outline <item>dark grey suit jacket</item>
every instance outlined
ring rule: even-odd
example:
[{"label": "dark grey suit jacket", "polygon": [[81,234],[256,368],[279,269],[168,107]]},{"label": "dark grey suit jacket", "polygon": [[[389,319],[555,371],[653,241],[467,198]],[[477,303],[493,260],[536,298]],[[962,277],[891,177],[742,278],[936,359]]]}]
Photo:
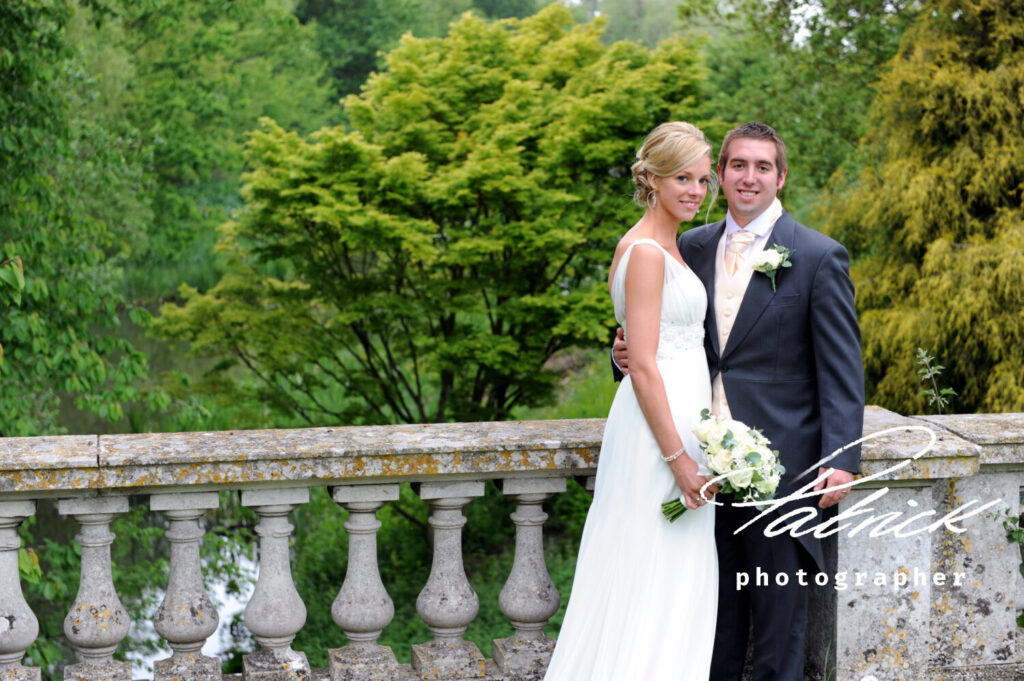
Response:
[{"label": "dark grey suit jacket", "polygon": [[[714,301],[716,248],[726,226],[724,221],[688,230],[677,242],[682,256],[706,287],[709,305],[705,323],[705,346],[712,378],[721,373],[732,417],[762,430],[771,441],[787,470],[776,496],[781,497],[809,481],[793,479],[837,449],[862,437],[864,389],[860,340],[847,252],[839,243],[794,221],[785,211],[772,229],[766,248],[779,244],[790,248],[792,267],[778,270],[774,293],[768,276],[755,272],[752,276],[725,349],[719,347]],[[832,467],[859,473],[860,446],[849,449],[829,463]],[[800,539],[821,567],[822,557],[819,542],[807,537]],[[799,505],[816,507],[820,496]],[[785,506],[779,512],[785,513],[795,507]]]}]

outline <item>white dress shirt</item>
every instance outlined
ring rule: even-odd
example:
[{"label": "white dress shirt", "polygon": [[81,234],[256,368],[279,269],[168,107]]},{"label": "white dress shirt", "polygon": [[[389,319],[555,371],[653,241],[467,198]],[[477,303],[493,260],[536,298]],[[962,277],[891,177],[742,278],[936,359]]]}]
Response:
[{"label": "white dress shirt", "polygon": [[726,217],[726,249],[731,241],[732,234],[742,229],[753,233],[757,236],[748,248],[743,251],[741,255],[746,258],[763,249],[771,233],[775,223],[782,213],[782,205],[778,198],[775,198],[772,204],[763,212],[744,227],[738,226],[730,211]]}]

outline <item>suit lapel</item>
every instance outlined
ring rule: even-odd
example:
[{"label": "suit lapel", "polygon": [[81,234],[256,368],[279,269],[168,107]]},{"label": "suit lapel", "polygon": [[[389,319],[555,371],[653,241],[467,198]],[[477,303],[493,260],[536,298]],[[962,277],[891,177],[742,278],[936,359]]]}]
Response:
[{"label": "suit lapel", "polygon": [[[775,295],[769,277],[759,272],[754,272],[750,280],[739,309],[726,347],[722,356],[728,355],[739,346],[770,304]],[[777,244],[784,246],[793,251],[793,238],[795,230],[795,221],[784,211],[776,223],[765,246],[766,250]],[[781,273],[776,278],[777,283]]]},{"label": "suit lapel", "polygon": [[725,220],[704,227],[700,236],[693,240],[691,248],[692,254],[687,263],[705,286],[708,300],[708,308],[706,317],[705,332],[710,340],[713,349],[716,355],[720,354],[716,314],[714,305],[715,293],[716,252],[718,243],[725,229]]}]

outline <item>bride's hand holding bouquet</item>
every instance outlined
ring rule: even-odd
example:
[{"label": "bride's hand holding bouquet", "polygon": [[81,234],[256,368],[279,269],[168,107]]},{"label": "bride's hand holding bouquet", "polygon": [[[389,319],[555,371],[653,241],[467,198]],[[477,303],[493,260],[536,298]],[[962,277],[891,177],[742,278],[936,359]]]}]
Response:
[{"label": "bride's hand holding bouquet", "polygon": [[[770,449],[770,443],[761,432],[735,420],[712,417],[709,410],[705,409],[701,414],[702,419],[693,430],[705,454],[708,468],[716,475],[713,480],[718,481],[722,492],[735,494],[741,501],[747,502],[768,500],[774,495],[785,469],[779,461],[777,450]],[[680,484],[684,496],[662,504],[662,511],[671,522],[677,519],[690,507],[691,493]]]},{"label": "bride's hand holding bouquet", "polygon": [[719,491],[719,486],[713,483],[707,486],[702,497],[701,491],[708,482],[708,478],[700,474],[698,465],[690,456],[686,455],[684,450],[680,449],[677,453],[677,457],[669,461],[672,457],[662,457],[667,461],[675,479],[677,485],[682,493],[681,497],[673,502],[680,504],[685,503],[687,508],[694,509],[709,501],[711,497]]}]

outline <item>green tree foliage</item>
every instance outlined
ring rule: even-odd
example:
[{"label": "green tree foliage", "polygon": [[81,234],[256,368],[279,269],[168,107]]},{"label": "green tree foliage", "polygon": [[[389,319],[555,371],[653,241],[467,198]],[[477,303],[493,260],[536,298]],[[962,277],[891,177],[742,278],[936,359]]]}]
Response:
[{"label": "green tree foliage", "polygon": [[74,9],[67,3],[17,0],[0,7],[0,118],[5,122],[0,132],[0,250],[5,294],[4,307],[0,308],[0,341],[6,359],[0,367],[0,436],[39,434],[57,431],[56,410],[63,392],[78,405],[111,420],[122,417],[124,403],[140,397],[134,382],[145,373],[145,359],[128,344],[107,334],[120,323],[115,310],[122,299],[119,291],[121,246],[118,231],[80,208],[89,200],[83,193],[103,184],[103,177],[113,165],[96,152],[98,136],[92,128],[72,124],[70,111],[81,82],[65,32]]},{"label": "green tree foliage", "polygon": [[207,294],[184,287],[187,305],[162,307],[158,327],[167,336],[191,341],[194,352],[234,356],[262,381],[264,394],[308,423],[417,422],[506,418],[514,406],[535,404],[550,397],[558,375],[542,366],[556,351],[577,344],[607,343],[610,312],[605,276],[614,241],[639,216],[630,203],[629,163],[646,132],[662,121],[690,116],[700,95],[701,67],[692,47],[676,40],[651,51],[631,43],[601,45],[602,21],[574,27],[568,9],[555,5],[530,18],[489,23],[466,14],[445,38],[417,39],[407,35],[387,59],[387,70],[371,78],[362,95],[344,102],[355,131],[327,127],[307,141],[267,120],[250,140],[245,208],[224,228],[220,249],[233,260],[229,273]]},{"label": "green tree foliage", "polygon": [[[320,83],[325,67],[317,51],[313,29],[300,25],[286,3],[275,0],[243,0],[227,3],[211,3],[200,0],[157,0],[145,3],[124,2],[117,17],[109,17],[93,35],[82,37],[96,53],[111,52],[125,58],[127,73],[121,90],[110,99],[111,106],[101,114],[114,125],[129,125],[138,141],[137,149],[146,182],[142,188],[150,216],[132,258],[129,288],[134,297],[148,299],[166,296],[183,280],[204,287],[214,284],[219,274],[213,252],[217,226],[236,205],[245,136],[261,116],[269,116],[286,128],[308,132],[326,123],[337,109],[325,84]],[[109,75],[108,61],[96,65],[98,72]]]},{"label": "green tree foliage", "polygon": [[[0,129],[0,174],[6,181],[0,183],[0,327],[12,313],[10,307],[20,305],[25,284],[23,263],[17,251],[14,228],[20,218],[21,204],[28,201],[50,203],[54,197],[47,184],[39,142],[54,135],[60,136],[63,117],[60,98],[49,88],[57,76],[51,64],[65,58],[69,52],[59,33],[67,17],[67,8],[35,2],[18,2],[3,5],[0,10],[0,118],[5,123]],[[0,331],[0,372],[2,372],[5,335]],[[0,436],[6,430],[0,421]]]},{"label": "green tree foliage", "polygon": [[903,0],[881,3],[871,0],[742,0],[730,4],[690,0],[680,4],[679,12],[684,25],[697,33],[707,33],[706,58],[710,71],[706,88],[708,113],[735,124],[753,120],[765,121],[778,129],[789,149],[791,172],[782,198],[789,209],[807,218],[819,194],[835,170],[851,160],[866,129],[870,105],[875,95],[873,86],[883,66],[895,53],[902,33],[918,11],[916,0]]},{"label": "green tree foliage", "polygon": [[[19,305],[21,300],[21,293],[24,288],[24,273],[22,261],[19,256],[13,253],[4,253],[0,262],[0,311],[4,310],[11,305]],[[0,343],[0,365],[3,361],[3,347]]]},{"label": "green tree foliage", "polygon": [[154,184],[145,173],[146,150],[136,128],[124,117],[133,104],[129,92],[135,73],[132,57],[123,47],[124,33],[119,24],[109,17],[110,7],[92,8],[76,6],[67,26],[67,41],[75,50],[67,67],[62,89],[66,96],[72,151],[60,165],[62,197],[77,222],[87,222],[111,233],[111,243],[119,264],[130,265],[126,260],[145,243],[147,228],[153,218],[148,197]]},{"label": "green tree foliage", "polygon": [[[144,357],[114,333],[122,322],[126,288],[147,296],[167,295],[184,278],[197,283],[215,283],[214,230],[236,199],[245,135],[261,115],[272,115],[288,127],[310,131],[327,119],[327,89],[317,83],[323,69],[311,35],[279,2],[260,0],[214,5],[204,2],[103,3],[37,2],[18,0],[0,8],[4,40],[0,49],[0,113],[5,123],[0,135],[0,288],[4,295],[0,338],[7,360],[1,368],[1,434],[38,434],[58,430],[56,413],[63,396],[108,420],[122,419],[125,404],[140,398],[139,381],[147,371]],[[124,281],[125,268],[133,273],[134,287]]]},{"label": "green tree foliage", "polygon": [[318,48],[325,62],[329,65],[333,90],[338,98],[357,93],[370,74],[384,66],[383,55],[397,46],[400,37],[407,32],[420,37],[436,37],[446,35],[449,24],[466,11],[473,11],[485,18],[493,19],[529,16],[538,10],[538,0],[300,0],[295,6],[295,14],[303,24],[315,23]]},{"label": "green tree foliage", "polygon": [[548,4],[547,0],[418,0],[420,16],[417,22],[409,28],[416,37],[443,37],[447,35],[451,25],[467,12],[472,12],[483,19],[524,18],[535,13],[544,5]]},{"label": "green tree foliage", "polygon": [[473,7],[485,17],[491,19],[512,18],[524,18],[534,14],[547,3],[540,0],[473,0]]},{"label": "green tree foliage", "polygon": [[419,16],[419,4],[417,0],[299,0],[294,13],[303,24],[315,22],[318,49],[328,66],[335,96],[339,98],[357,92],[370,73],[378,70],[379,54],[394,47],[403,33],[415,25]]},{"label": "green tree foliage", "polygon": [[1024,409],[1024,130],[1024,5],[988,0],[966,3],[937,0],[926,4],[918,22],[906,33],[899,51],[880,81],[872,126],[864,141],[863,169],[834,179],[834,194],[825,212],[828,231],[849,246],[857,262],[853,270],[861,316],[869,402],[907,413],[921,413],[927,409],[915,376],[915,347],[928,347],[945,369],[942,378],[959,393],[952,407],[958,411],[1019,411]]},{"label": "green tree foliage", "polygon": [[678,0],[581,0],[577,2],[564,2],[570,7],[578,21],[589,21],[598,16],[604,16],[608,22],[603,41],[608,44],[622,40],[636,41],[652,47],[661,41],[677,35],[680,27],[677,17]]}]

